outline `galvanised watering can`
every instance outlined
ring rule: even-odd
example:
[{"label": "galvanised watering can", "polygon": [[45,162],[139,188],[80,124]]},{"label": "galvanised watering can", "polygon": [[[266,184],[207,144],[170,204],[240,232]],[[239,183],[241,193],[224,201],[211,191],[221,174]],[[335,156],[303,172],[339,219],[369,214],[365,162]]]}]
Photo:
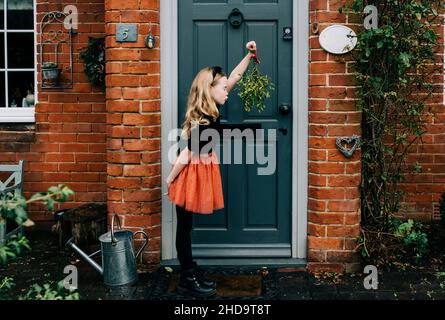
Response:
[{"label": "galvanised watering can", "polygon": [[[136,264],[136,260],[148,243],[148,235],[142,231],[135,232],[134,234],[130,231],[122,230],[119,216],[116,214],[112,216],[111,231],[104,234],[99,237],[102,249],[90,255],[88,255],[75,245],[72,238],[67,241],[66,246],[71,248],[76,252],[97,271],[103,276],[105,285],[110,286],[132,285],[137,282],[138,278]],[[138,234],[142,234],[146,241],[136,255],[134,253],[133,239]],[[102,252],[102,267],[90,258]],[[115,217],[117,221],[119,229],[115,231],[114,226]]]}]

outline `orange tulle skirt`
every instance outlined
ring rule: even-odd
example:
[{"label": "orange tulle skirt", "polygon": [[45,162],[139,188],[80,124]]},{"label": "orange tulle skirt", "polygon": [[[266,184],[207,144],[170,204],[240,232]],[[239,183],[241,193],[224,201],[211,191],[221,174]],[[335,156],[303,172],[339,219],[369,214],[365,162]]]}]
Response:
[{"label": "orange tulle skirt", "polygon": [[224,207],[222,184],[220,169],[220,165],[216,154],[213,152],[208,155],[194,155],[188,165],[182,170],[174,181],[170,185],[168,192],[169,199],[175,204],[191,212],[205,214],[210,214],[219,209]]}]

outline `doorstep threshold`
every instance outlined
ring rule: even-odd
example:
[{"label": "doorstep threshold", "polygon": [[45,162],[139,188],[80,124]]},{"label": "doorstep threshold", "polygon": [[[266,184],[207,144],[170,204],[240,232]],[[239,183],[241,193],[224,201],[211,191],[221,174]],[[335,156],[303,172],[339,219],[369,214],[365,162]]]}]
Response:
[{"label": "doorstep threshold", "polygon": [[[278,258],[211,258],[207,259],[197,258],[193,260],[195,260],[198,265],[210,267],[238,267],[242,266],[244,267],[248,266],[253,267],[284,268],[306,268],[307,263],[306,259]],[[161,260],[160,265],[163,266],[179,266],[179,259],[170,259],[168,260]]]}]

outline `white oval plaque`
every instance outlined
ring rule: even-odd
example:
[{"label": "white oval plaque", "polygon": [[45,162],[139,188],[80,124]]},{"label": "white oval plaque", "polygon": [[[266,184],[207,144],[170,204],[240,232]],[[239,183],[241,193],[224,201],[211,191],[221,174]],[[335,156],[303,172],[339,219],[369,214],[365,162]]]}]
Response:
[{"label": "white oval plaque", "polygon": [[328,52],[334,54],[344,54],[349,52],[353,50],[357,43],[357,37],[355,32],[350,28],[343,25],[333,25],[328,27],[322,31],[319,37],[319,41],[322,48]]}]

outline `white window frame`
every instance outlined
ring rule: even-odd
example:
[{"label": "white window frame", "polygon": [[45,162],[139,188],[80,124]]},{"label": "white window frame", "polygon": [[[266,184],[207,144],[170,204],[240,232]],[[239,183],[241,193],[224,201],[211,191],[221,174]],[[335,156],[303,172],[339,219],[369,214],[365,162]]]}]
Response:
[{"label": "white window frame", "polygon": [[[22,32],[33,32],[34,36],[34,43],[33,47],[34,51],[34,68],[18,69],[14,69],[14,71],[34,71],[34,92],[35,102],[34,106],[38,103],[37,68],[37,63],[36,46],[37,42],[36,31],[37,0],[33,0],[33,29],[15,30],[14,29],[10,30],[7,29],[7,0],[4,0],[4,29],[2,29],[4,36],[5,64],[4,68],[0,68],[0,72],[5,72],[5,93],[6,97],[5,102],[8,102],[8,80],[7,73],[8,75],[7,54],[7,33]],[[35,123],[35,107],[15,108],[11,108],[7,106],[0,108],[0,123]]]}]

